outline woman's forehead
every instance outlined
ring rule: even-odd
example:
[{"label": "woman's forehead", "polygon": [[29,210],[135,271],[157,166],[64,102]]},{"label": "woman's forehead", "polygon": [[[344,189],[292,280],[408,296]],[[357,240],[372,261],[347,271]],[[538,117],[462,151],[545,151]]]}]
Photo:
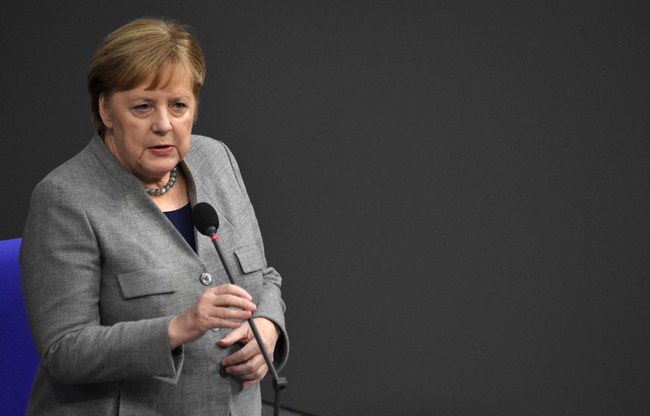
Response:
[{"label": "woman's forehead", "polygon": [[185,86],[191,90],[192,83],[190,73],[184,66],[179,63],[167,63],[157,70],[146,75],[142,81],[138,86],[144,86],[145,90],[163,89],[172,88],[180,86]]}]

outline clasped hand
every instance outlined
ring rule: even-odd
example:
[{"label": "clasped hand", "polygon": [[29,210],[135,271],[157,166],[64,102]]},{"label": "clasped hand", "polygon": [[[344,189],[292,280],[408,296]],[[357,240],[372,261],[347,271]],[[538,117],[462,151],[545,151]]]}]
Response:
[{"label": "clasped hand", "polygon": [[[242,344],[242,348],[222,360],[221,364],[225,369],[226,373],[243,381],[244,388],[260,381],[268,371],[268,367],[261,352],[260,348],[247,321],[255,310],[256,306],[252,301],[252,297],[242,288],[231,284],[227,284],[208,289],[200,296],[192,307],[184,313],[173,318],[170,322],[168,329],[169,344],[172,349],[184,344],[195,341],[212,328],[229,328],[233,330],[217,342],[220,347],[227,348],[237,343]],[[269,356],[272,357],[279,334],[275,324],[266,318],[256,318],[255,323]]]}]

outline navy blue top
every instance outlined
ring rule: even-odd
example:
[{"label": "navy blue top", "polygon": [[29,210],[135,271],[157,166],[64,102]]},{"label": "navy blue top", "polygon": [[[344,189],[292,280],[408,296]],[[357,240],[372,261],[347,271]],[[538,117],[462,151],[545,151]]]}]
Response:
[{"label": "navy blue top", "polygon": [[164,212],[164,213],[170,221],[184,238],[191,247],[196,251],[193,222],[192,219],[190,203],[189,203],[183,207],[176,210]]}]

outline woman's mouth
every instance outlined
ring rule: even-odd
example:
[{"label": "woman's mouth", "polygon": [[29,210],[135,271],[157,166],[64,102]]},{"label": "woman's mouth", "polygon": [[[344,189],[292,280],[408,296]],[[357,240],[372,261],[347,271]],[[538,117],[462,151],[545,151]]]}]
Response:
[{"label": "woman's mouth", "polygon": [[166,155],[170,153],[174,148],[173,146],[169,145],[157,145],[159,146],[154,146],[148,147],[148,150],[157,155]]}]

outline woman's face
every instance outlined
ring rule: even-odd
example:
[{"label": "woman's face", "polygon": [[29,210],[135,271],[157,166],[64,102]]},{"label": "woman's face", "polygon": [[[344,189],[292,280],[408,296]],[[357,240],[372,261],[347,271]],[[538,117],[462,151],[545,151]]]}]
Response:
[{"label": "woman's face", "polygon": [[183,72],[167,82],[162,82],[160,87],[149,89],[153,75],[137,86],[129,90],[114,92],[108,97],[100,96],[99,103],[100,114],[106,128],[104,139],[109,149],[122,165],[141,180],[145,185],[158,186],[167,181],[167,175],[183,158],[189,150],[191,133],[196,110],[196,100],[192,92],[190,78],[187,73]]}]

